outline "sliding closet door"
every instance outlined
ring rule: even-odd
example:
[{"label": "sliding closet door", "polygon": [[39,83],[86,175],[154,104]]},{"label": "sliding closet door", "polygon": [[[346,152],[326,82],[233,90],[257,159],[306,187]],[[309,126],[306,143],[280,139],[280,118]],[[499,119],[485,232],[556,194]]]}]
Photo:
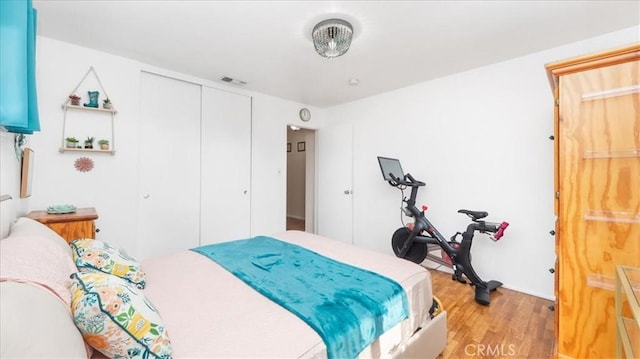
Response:
[{"label": "sliding closet door", "polygon": [[[144,257],[160,255],[199,246],[200,196],[200,124],[201,86],[191,83],[143,72],[141,76],[140,103],[140,151],[139,172],[140,176],[139,191],[139,242],[138,253]],[[123,207],[124,211],[131,210]]]},{"label": "sliding closet door", "polygon": [[251,98],[249,97],[207,87],[202,88],[202,118],[201,181],[201,244],[209,244],[234,239],[246,238],[250,236],[251,132]]}]

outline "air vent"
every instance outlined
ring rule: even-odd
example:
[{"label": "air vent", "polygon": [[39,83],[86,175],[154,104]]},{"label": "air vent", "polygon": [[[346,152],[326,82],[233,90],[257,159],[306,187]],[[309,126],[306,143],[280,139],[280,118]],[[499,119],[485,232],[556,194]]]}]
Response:
[{"label": "air vent", "polygon": [[224,76],[226,77],[222,77],[220,80],[228,83],[243,86],[247,84],[245,81],[243,81],[239,80],[228,77]]}]

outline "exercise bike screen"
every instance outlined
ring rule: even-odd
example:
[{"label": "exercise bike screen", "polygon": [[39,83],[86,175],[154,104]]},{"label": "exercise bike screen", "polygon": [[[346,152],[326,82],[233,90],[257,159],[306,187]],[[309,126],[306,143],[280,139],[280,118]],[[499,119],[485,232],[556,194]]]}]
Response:
[{"label": "exercise bike screen", "polygon": [[398,159],[389,158],[383,157],[378,156],[378,161],[385,181],[390,181],[394,180],[388,175],[391,173],[396,177],[402,180],[405,176],[400,163]]}]

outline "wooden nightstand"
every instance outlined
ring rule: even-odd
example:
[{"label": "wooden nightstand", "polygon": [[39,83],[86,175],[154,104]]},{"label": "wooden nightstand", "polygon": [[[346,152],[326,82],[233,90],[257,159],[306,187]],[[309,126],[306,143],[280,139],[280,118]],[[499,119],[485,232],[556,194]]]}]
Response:
[{"label": "wooden nightstand", "polygon": [[95,239],[96,230],[94,220],[99,218],[95,208],[78,208],[75,213],[61,214],[50,214],[45,211],[33,211],[28,214],[27,218],[36,220],[44,224],[60,235],[68,242],[72,241],[79,238],[88,238]]}]

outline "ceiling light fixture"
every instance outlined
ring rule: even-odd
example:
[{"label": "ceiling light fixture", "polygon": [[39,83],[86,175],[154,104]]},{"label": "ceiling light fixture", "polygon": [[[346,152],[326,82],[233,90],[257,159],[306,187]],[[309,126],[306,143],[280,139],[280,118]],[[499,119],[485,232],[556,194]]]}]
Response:
[{"label": "ceiling light fixture", "polygon": [[322,56],[328,58],[333,58],[338,57],[346,53],[350,46],[353,35],[353,28],[351,24],[344,20],[334,18],[319,22],[313,29],[312,34],[315,50]]}]

